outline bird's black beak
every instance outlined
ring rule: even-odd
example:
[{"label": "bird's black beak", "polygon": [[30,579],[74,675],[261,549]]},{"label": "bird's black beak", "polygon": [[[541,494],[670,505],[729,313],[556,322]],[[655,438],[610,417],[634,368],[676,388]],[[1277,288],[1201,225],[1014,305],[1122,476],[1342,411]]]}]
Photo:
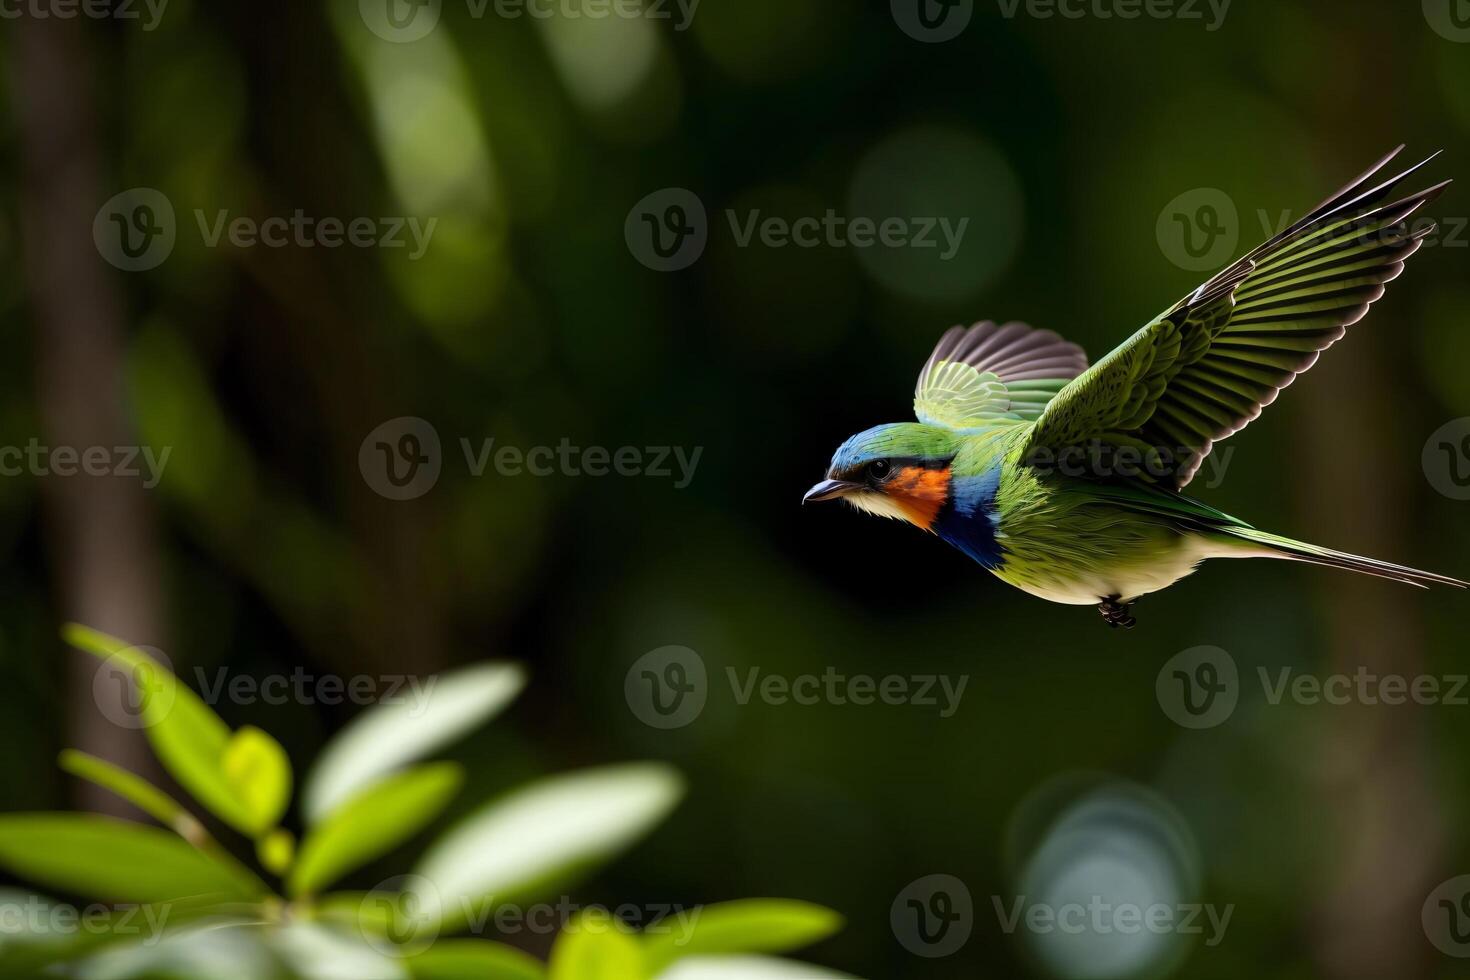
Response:
[{"label": "bird's black beak", "polygon": [[802,503],[833,499],[860,485],[851,481],[833,480],[825,480],[818,483],[805,493]]}]

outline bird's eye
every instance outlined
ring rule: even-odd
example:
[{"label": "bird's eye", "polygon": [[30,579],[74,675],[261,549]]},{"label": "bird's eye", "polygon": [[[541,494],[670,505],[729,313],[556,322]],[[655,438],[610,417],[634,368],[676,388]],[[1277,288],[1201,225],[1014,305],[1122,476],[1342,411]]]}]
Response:
[{"label": "bird's eye", "polygon": [[888,477],[891,471],[891,467],[888,461],[884,460],[878,460],[869,464],[867,468],[867,475],[872,479],[876,481],[882,480]]}]

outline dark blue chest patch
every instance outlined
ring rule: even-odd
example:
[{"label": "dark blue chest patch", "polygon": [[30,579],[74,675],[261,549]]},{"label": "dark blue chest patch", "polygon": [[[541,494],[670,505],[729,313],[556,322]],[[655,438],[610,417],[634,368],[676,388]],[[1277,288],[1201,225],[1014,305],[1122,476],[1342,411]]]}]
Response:
[{"label": "dark blue chest patch", "polygon": [[941,538],[986,568],[993,570],[1003,564],[1003,554],[996,537],[995,501],[1000,477],[1000,464],[979,476],[952,477],[948,499],[932,527]]}]

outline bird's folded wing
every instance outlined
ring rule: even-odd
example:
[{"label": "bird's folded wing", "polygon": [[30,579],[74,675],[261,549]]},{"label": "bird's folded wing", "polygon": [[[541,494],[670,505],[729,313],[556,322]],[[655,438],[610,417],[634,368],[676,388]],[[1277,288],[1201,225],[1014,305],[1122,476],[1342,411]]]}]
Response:
[{"label": "bird's folded wing", "polygon": [[1014,322],[999,326],[989,320],[967,328],[956,326],[945,332],[922,370],[916,387],[914,406],[919,421],[968,433],[992,425],[1036,420],[1051,398],[1088,367],[1083,349],[1052,333]]},{"label": "bird's folded wing", "polygon": [[1215,442],[1243,428],[1352,324],[1360,320],[1434,228],[1433,222],[1406,223],[1408,216],[1437,195],[1449,181],[1386,204],[1398,184],[1424,163],[1373,187],[1372,180],[1400,150],[1396,151],[1288,229],[1230,266],[1137,333],[1058,393],[1038,418],[1026,449],[1030,459],[1096,443],[1154,454],[1133,475],[1175,489],[1186,486]]}]

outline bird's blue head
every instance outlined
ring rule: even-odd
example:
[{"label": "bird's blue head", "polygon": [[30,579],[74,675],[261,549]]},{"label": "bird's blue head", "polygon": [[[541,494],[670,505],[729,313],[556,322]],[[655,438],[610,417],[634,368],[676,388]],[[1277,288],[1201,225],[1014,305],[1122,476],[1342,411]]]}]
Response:
[{"label": "bird's blue head", "polygon": [[951,464],[959,448],[959,434],[947,429],[918,423],[894,423],[881,425],[852,436],[839,447],[833,457],[825,478],[805,494],[804,501],[843,499],[862,510],[912,523],[929,530],[949,496],[952,475]]}]

